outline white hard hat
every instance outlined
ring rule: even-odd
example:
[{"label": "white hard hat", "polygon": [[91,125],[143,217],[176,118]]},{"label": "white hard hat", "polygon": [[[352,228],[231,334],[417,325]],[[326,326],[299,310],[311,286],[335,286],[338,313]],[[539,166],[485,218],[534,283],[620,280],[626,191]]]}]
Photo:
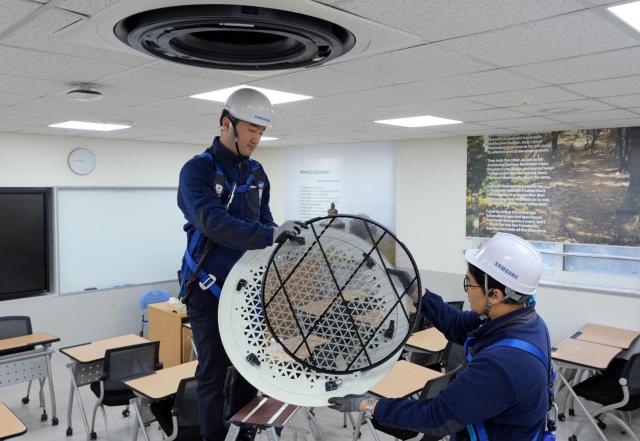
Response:
[{"label": "white hard hat", "polygon": [[479,249],[470,249],[465,251],[465,258],[467,262],[475,266],[505,286],[519,293],[529,295],[534,294],[543,271],[543,261],[540,252],[529,242],[515,235],[506,233],[497,233]]},{"label": "white hard hat", "polygon": [[224,105],[224,109],[230,113],[234,118],[265,127],[270,127],[273,114],[273,109],[270,101],[264,94],[254,89],[248,88],[243,88],[235,91],[228,97]]}]

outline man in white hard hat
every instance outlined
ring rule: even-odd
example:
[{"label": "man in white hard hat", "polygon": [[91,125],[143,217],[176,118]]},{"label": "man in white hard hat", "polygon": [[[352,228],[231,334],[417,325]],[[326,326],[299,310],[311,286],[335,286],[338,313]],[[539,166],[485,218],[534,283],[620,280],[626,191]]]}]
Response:
[{"label": "man in white hard hat", "polygon": [[[223,418],[223,391],[227,369],[231,365],[221,341],[218,326],[218,300],[227,275],[246,250],[264,248],[296,236],[305,226],[301,222],[287,221],[279,227],[274,221],[269,207],[270,187],[267,176],[260,163],[250,158],[257,147],[264,132],[271,124],[273,109],[267,97],[255,89],[243,88],[232,93],[227,100],[220,118],[220,134],[206,151],[188,161],[181,169],[178,192],[178,204],[187,221],[185,226],[188,242],[182,265],[180,295],[187,308],[196,348],[198,353],[197,380],[198,407],[203,438],[208,441],[222,441],[226,435]],[[238,385],[233,394],[236,408],[253,398],[256,390],[240,379],[233,383]],[[243,433],[238,439],[252,439],[252,434]]]},{"label": "man in white hard hat", "polygon": [[364,399],[363,395],[350,395],[329,400],[337,410],[369,412],[380,425],[416,431],[437,436],[452,434],[454,440],[505,441],[542,441],[548,439],[547,429],[554,430],[553,422],[547,424],[547,413],[553,401],[549,335],[544,321],[537,315],[533,299],[543,268],[542,256],[533,245],[515,235],[498,233],[479,249],[466,250],[465,254],[468,270],[464,280],[464,289],[468,295],[471,311],[460,311],[444,302],[437,294],[426,291],[422,299],[421,306],[428,319],[452,342],[466,345],[468,362],[451,383],[432,400]]}]

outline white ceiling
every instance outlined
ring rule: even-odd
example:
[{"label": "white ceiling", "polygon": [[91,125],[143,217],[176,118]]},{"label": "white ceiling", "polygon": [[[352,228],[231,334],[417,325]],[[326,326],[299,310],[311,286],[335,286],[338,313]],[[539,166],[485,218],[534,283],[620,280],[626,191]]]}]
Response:
[{"label": "white ceiling", "polygon": [[[606,6],[619,2],[599,0],[317,0],[329,6],[421,37],[421,45],[388,53],[292,72],[283,72],[260,77],[179,65],[145,56],[68,43],[57,31],[89,18],[119,0],[0,0],[0,132],[30,133],[208,144],[216,131],[221,104],[191,99],[189,95],[244,83],[317,97],[311,100],[277,106],[274,126],[267,134],[281,139],[264,145],[300,145],[445,136],[640,125],[640,36],[606,12]],[[426,115],[462,120],[465,124],[410,129],[374,124],[373,120]],[[132,129],[106,133],[68,131],[46,127],[50,124],[73,119],[77,120],[131,123]],[[100,101],[85,103],[67,100],[64,95],[78,83],[94,82],[105,97]],[[545,110],[574,109],[560,114]]]}]

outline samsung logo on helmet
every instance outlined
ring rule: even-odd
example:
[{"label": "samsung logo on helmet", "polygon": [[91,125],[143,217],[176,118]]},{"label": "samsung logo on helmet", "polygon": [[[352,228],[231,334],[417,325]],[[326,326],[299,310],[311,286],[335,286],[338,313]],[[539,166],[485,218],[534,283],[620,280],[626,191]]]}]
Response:
[{"label": "samsung logo on helmet", "polygon": [[497,261],[495,262],[495,266],[505,273],[511,277],[515,279],[518,279],[519,276],[515,273],[508,269],[508,268]]},{"label": "samsung logo on helmet", "polygon": [[268,123],[270,123],[270,119],[263,117],[259,115],[254,115],[254,118],[260,120],[264,121]]}]

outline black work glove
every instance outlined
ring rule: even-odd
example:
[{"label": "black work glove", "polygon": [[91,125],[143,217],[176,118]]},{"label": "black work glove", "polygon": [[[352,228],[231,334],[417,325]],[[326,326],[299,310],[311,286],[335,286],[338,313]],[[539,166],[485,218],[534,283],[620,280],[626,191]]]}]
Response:
[{"label": "black work glove", "polygon": [[302,222],[298,221],[288,220],[281,225],[277,228],[274,228],[273,239],[273,243],[282,243],[289,239],[293,238],[300,234],[301,230],[309,228]]},{"label": "black work glove", "polygon": [[354,394],[349,394],[342,397],[332,397],[327,401],[332,405],[328,406],[332,409],[337,410],[341,412],[354,412],[359,411],[359,406],[365,399],[364,395]]}]

